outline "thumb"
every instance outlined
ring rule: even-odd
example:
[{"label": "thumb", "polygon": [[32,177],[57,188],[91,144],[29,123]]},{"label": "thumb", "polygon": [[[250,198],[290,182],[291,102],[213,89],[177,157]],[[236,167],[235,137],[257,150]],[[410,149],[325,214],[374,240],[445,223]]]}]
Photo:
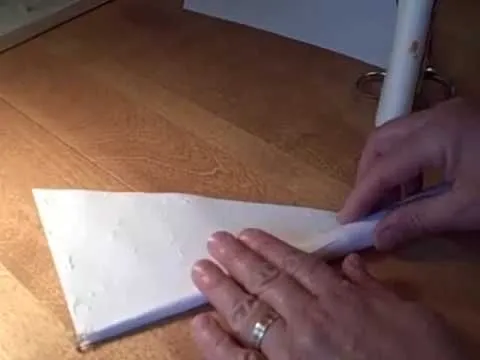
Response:
[{"label": "thumb", "polygon": [[434,233],[456,228],[455,223],[462,220],[457,218],[461,204],[454,192],[451,191],[445,194],[415,202],[402,206],[393,211],[382,220],[377,226],[375,232],[375,241],[377,249],[382,250],[388,250],[404,242],[427,234]]}]

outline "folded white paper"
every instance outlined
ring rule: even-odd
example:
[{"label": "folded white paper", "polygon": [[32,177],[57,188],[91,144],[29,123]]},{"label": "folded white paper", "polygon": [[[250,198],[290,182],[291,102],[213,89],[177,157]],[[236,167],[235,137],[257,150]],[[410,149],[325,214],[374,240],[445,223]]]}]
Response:
[{"label": "folded white paper", "polygon": [[[213,233],[222,229],[236,234],[244,228],[260,228],[305,251],[314,251],[329,245],[333,255],[342,255],[371,245],[371,224],[357,224],[353,231],[361,233],[365,229],[363,237],[347,236],[340,230],[334,212],[289,206],[261,204],[207,198],[198,196],[181,194],[114,193],[78,190],[38,190],[33,191],[36,204],[66,299],[69,311],[81,346],[105,340],[201,305],[206,301],[190,280],[190,270],[196,260],[207,257],[206,244],[208,237]],[[340,247],[332,244],[338,238]]]}]

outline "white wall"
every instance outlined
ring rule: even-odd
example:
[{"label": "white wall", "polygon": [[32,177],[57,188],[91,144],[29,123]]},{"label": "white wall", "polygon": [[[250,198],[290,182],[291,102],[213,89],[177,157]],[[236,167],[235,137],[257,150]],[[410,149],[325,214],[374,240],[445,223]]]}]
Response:
[{"label": "white wall", "polygon": [[386,67],[388,62],[391,48],[396,17],[396,11],[395,0],[185,0],[185,8],[201,13],[244,24],[333,50],[381,67]]}]

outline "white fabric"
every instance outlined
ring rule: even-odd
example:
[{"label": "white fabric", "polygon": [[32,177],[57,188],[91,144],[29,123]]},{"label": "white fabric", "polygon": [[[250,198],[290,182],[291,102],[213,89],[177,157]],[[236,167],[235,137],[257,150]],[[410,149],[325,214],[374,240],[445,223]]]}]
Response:
[{"label": "white fabric", "polygon": [[79,341],[84,345],[100,341],[185,311],[206,302],[190,280],[191,267],[196,260],[207,256],[206,243],[209,236],[220,229],[236,233],[245,228],[260,228],[307,252],[317,250],[339,239],[340,248],[331,244],[331,253],[337,256],[371,245],[371,231],[373,225],[360,223],[350,227],[354,232],[362,233],[361,229],[366,229],[362,236],[350,236],[339,230],[334,212],[289,206],[247,203],[180,194],[113,193],[78,190],[45,190],[35,189],[33,193],[40,217]]}]

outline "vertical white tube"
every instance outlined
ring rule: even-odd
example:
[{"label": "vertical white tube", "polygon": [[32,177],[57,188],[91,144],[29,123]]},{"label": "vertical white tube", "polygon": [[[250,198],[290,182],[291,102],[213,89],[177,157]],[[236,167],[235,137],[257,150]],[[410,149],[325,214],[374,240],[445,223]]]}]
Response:
[{"label": "vertical white tube", "polygon": [[400,0],[399,2],[396,28],[392,53],[386,77],[383,86],[376,118],[376,125],[379,126],[395,118],[409,114],[412,110],[413,103],[420,72],[422,71],[425,48],[431,20],[431,17],[435,0]]}]

